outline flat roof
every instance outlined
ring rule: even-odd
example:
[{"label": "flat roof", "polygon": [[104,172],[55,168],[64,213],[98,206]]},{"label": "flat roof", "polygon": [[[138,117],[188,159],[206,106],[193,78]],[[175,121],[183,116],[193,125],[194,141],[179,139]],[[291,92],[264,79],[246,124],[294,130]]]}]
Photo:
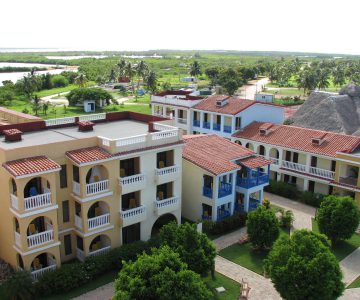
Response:
[{"label": "flat roof", "polygon": [[15,142],[6,142],[4,137],[0,137],[0,148],[7,150],[25,147],[62,142],[100,136],[110,139],[115,139],[128,137],[148,133],[148,123],[127,119],[129,120],[122,120],[100,123],[96,123],[93,131],[85,132],[81,132],[78,130],[78,126],[67,127],[23,133],[21,141]]}]

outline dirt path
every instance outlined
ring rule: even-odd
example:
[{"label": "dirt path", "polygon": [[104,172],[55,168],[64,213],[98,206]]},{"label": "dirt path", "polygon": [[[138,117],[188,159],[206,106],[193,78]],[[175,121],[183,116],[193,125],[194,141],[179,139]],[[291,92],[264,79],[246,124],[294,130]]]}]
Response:
[{"label": "dirt path", "polygon": [[248,84],[244,85],[240,88],[240,94],[239,96],[245,99],[254,100],[255,98],[255,94],[262,91],[262,88],[269,82],[269,78],[261,78],[263,79],[249,81]]}]

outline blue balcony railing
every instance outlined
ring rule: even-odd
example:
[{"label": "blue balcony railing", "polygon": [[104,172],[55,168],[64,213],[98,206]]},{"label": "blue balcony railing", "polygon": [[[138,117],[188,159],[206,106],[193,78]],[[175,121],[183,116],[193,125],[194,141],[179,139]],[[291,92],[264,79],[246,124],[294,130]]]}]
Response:
[{"label": "blue balcony railing", "polygon": [[203,214],[202,216],[202,220],[212,220],[212,216],[206,215]]},{"label": "blue balcony railing", "polygon": [[244,204],[242,204],[235,202],[234,209],[235,212],[243,212],[244,210]]},{"label": "blue balcony railing", "polygon": [[218,193],[218,198],[221,198],[232,194],[232,185],[229,183],[221,183],[220,186]]},{"label": "blue balcony railing", "polygon": [[210,129],[210,122],[208,122],[204,121],[203,124],[203,128]]},{"label": "blue balcony railing", "polygon": [[230,212],[227,210],[218,210],[217,219],[217,221],[220,221],[224,219],[229,217],[230,216]]},{"label": "blue balcony railing", "polygon": [[210,198],[213,198],[213,189],[209,187],[203,186],[203,196]]},{"label": "blue balcony railing", "polygon": [[269,182],[269,175],[267,174],[261,173],[261,175],[254,177],[245,178],[237,177],[237,183],[236,181],[237,186],[244,188],[249,188],[260,185],[265,184]]},{"label": "blue balcony railing", "polygon": [[250,198],[249,201],[249,211],[252,211],[257,209],[257,208],[260,204],[260,200],[252,198]]},{"label": "blue balcony railing", "polygon": [[218,131],[220,131],[220,126],[221,128],[220,124],[214,123],[213,124],[213,130]]},{"label": "blue balcony railing", "polygon": [[196,127],[200,127],[200,120],[193,120],[193,126]]},{"label": "blue balcony railing", "polygon": [[232,129],[232,127],[227,125],[224,125],[224,132],[229,133],[231,133]]}]

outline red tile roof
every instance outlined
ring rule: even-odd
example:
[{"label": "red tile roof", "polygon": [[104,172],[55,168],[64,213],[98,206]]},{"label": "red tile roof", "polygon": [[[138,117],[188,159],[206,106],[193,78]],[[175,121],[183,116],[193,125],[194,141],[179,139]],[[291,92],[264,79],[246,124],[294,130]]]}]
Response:
[{"label": "red tile roof", "polygon": [[80,164],[88,163],[96,161],[108,159],[112,157],[112,155],[105,150],[99,147],[90,147],[88,148],[84,148],[66,152],[66,156],[68,157],[75,162],[75,163]]},{"label": "red tile roof", "polygon": [[[201,102],[193,107],[194,109],[219,113],[235,115],[253,105],[258,104],[276,106],[283,107],[280,105],[250,100],[243,99],[236,97],[231,97],[223,95],[215,95],[209,97],[205,99]],[[221,107],[216,106],[216,102],[220,100],[224,100],[225,98],[228,103]]]},{"label": "red tile roof", "polygon": [[183,152],[183,158],[188,161],[202,168],[215,175],[239,169],[241,169],[241,167],[235,163],[230,161],[250,156],[254,154],[254,152],[217,135],[188,135],[183,136],[185,144]]},{"label": "red tile roof", "polygon": [[3,167],[11,174],[15,177],[29,175],[37,173],[53,171],[57,171],[60,169],[60,165],[45,156],[35,156],[37,157],[32,157],[16,160],[10,161],[3,163]]},{"label": "red tile roof", "polygon": [[[275,125],[271,126],[267,135],[260,135],[259,129],[266,123],[258,122],[253,122],[242,130],[235,133],[232,137],[260,142],[266,144],[275,145],[286,148],[328,156],[335,157],[337,152],[351,153],[354,150],[360,145],[360,137],[353,136],[317,130],[292,126],[286,125]],[[312,142],[312,138],[320,138],[324,141],[319,145],[314,145]]]},{"label": "red tile roof", "polygon": [[266,166],[267,165],[271,164],[271,161],[259,156],[253,156],[255,157],[251,157],[243,159],[239,162],[242,165],[248,168],[253,169]]}]

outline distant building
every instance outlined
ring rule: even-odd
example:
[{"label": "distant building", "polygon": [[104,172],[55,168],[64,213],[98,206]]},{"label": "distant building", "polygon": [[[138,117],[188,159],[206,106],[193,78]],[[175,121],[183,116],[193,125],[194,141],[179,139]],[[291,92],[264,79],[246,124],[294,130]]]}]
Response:
[{"label": "distant building", "polygon": [[187,82],[197,82],[197,79],[194,77],[184,77],[180,79],[182,80],[180,81]]},{"label": "distant building", "polygon": [[265,102],[269,102],[272,103],[274,99],[274,95],[273,94],[257,93],[255,95],[255,101]]}]

